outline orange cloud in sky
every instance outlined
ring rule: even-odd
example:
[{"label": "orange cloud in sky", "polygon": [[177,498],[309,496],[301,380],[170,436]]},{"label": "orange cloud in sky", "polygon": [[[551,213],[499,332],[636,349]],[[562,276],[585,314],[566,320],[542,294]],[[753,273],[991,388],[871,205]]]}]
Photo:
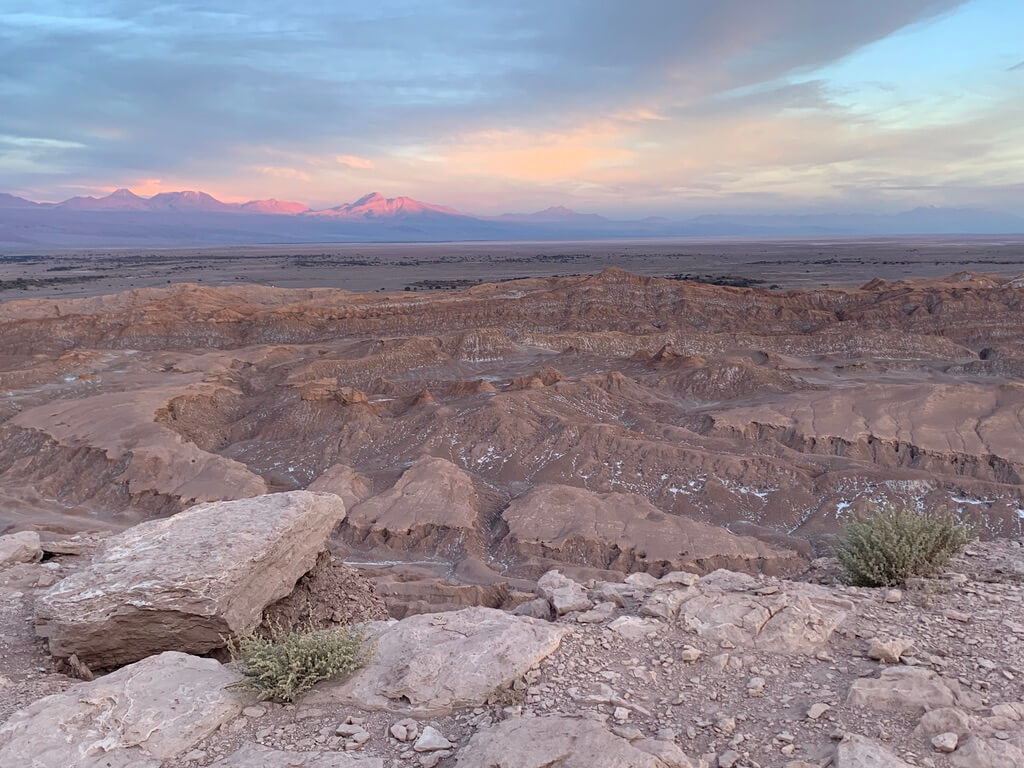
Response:
[{"label": "orange cloud in sky", "polygon": [[624,134],[611,125],[580,128],[571,132],[535,134],[514,130],[487,131],[461,137],[457,144],[438,148],[437,160],[443,163],[447,171],[461,175],[493,174],[513,179],[545,182],[582,175],[598,169],[628,164],[635,156],[635,152],[618,144]]},{"label": "orange cloud in sky", "polygon": [[335,160],[339,163],[353,169],[372,169],[376,166],[373,161],[369,159],[354,155],[345,154],[335,156]]}]

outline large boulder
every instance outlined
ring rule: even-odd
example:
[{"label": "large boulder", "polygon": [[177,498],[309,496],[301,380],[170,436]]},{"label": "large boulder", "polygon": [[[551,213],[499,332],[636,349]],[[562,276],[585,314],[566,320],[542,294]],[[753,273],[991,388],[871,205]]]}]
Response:
[{"label": "large boulder", "polygon": [[[560,716],[509,719],[493,727],[477,732],[460,754],[456,764],[457,768],[585,768],[690,768],[694,765],[678,749],[672,750],[668,743],[646,740],[638,746],[612,733],[598,721]],[[670,758],[668,763],[655,755],[662,754]],[[650,751],[645,751],[641,746],[647,746]]]},{"label": "large boulder", "polygon": [[330,751],[301,752],[278,750],[248,741],[231,754],[214,762],[209,768],[384,768],[384,761],[379,757],[353,756],[344,752]]},{"label": "large boulder", "polygon": [[24,531],[16,533],[0,536],[0,569],[10,565],[21,563],[36,562],[42,558],[43,552],[39,535],[34,531]]},{"label": "large boulder", "polygon": [[647,571],[660,575],[669,571],[684,570],[706,572],[720,567],[776,574],[792,571],[806,564],[797,552],[768,544],[752,537],[735,535],[721,527],[660,511],[644,496],[626,493],[597,493],[586,489],[561,485],[540,485],[512,502],[502,515],[510,531],[501,544],[502,554],[521,558],[531,557],[622,571]]},{"label": "large boulder", "polygon": [[491,608],[475,607],[452,612],[418,615],[406,618],[385,628],[374,641],[374,653],[365,667],[344,683],[327,683],[308,695],[306,701],[310,703],[340,703],[365,709],[404,712],[421,716],[438,716],[459,707],[483,705],[494,691],[510,684],[558,648],[567,628],[540,620],[516,616]]},{"label": "large boulder", "polygon": [[35,768],[158,768],[165,762],[185,752],[242,711],[242,700],[227,687],[240,680],[236,673],[216,661],[168,651],[136,663],[91,682],[77,684],[65,692],[41,698],[0,724],[0,766]]},{"label": "large boulder", "polygon": [[145,522],[107,540],[89,566],[65,578],[41,596],[36,605],[38,633],[48,639],[51,653],[59,658],[73,655],[92,668],[113,668],[168,649],[201,654],[223,645],[223,636],[250,631],[260,623],[264,608],[289,594],[301,576],[312,569],[332,530],[346,516],[343,501],[335,495],[297,491],[230,501],[200,504],[166,519]]}]

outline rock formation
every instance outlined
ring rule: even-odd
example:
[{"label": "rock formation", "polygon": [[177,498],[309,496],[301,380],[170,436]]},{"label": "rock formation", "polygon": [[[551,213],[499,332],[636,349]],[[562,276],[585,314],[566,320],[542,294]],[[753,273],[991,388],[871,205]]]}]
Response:
[{"label": "rock formation", "polygon": [[48,640],[50,651],[57,657],[75,656],[90,668],[116,667],[167,649],[201,654],[222,646],[225,636],[250,631],[260,624],[265,607],[290,594],[301,576],[312,569],[332,530],[345,518],[344,504],[338,496],[301,491],[244,500],[197,505],[170,518],[143,523],[107,540],[90,565],[56,584],[37,601],[37,631]]}]

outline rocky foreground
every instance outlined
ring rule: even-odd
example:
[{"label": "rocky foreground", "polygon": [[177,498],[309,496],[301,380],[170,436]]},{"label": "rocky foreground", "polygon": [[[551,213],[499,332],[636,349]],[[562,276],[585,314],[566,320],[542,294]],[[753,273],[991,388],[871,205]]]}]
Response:
[{"label": "rocky foreground", "polygon": [[[382,604],[358,573],[332,562],[326,551],[333,527],[346,518],[345,502],[337,495],[301,491],[205,505],[110,536],[41,537],[30,531],[0,538],[0,765],[39,768],[431,768],[824,768],[1019,768],[1024,762],[1024,544],[1019,539],[976,543],[941,578],[910,583],[904,591],[839,587],[831,560],[818,560],[795,580],[717,569],[701,575],[684,571],[576,581],[555,569],[542,575],[533,594],[517,593],[511,612],[482,607],[385,619]],[[348,679],[321,684],[295,705],[258,702],[236,685],[241,675],[214,647],[216,633],[249,631],[272,616],[300,617],[325,625],[363,618],[374,650],[368,664]]]}]

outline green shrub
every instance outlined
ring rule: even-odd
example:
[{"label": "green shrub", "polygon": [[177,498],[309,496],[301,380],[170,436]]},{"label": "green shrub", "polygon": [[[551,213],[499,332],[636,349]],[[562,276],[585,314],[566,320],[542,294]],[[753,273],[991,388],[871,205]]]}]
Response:
[{"label": "green shrub", "polygon": [[362,630],[348,627],[323,630],[311,629],[285,631],[275,627],[265,636],[253,633],[229,640],[227,644],[233,661],[238,662],[244,678],[240,685],[256,693],[259,699],[286,702],[294,701],[319,682],[350,674],[364,664],[369,655]]},{"label": "green shrub", "polygon": [[953,557],[961,552],[972,537],[970,529],[956,521],[950,514],[926,515],[889,504],[879,508],[872,517],[862,522],[851,523],[845,529],[835,549],[835,553],[844,569],[847,580],[851,585],[874,587],[899,585],[911,577],[927,577],[936,575]]}]

